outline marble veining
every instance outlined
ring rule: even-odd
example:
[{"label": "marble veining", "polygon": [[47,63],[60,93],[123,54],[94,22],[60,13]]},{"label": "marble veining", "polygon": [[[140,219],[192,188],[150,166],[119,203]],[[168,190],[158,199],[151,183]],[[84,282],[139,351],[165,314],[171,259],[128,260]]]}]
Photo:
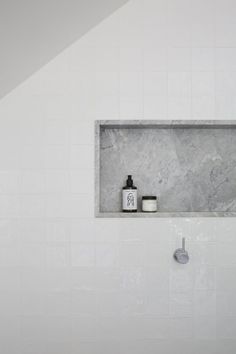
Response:
[{"label": "marble veining", "polygon": [[113,123],[113,125],[100,125],[99,138],[100,142],[99,147],[99,192],[96,197],[99,198],[99,211],[104,213],[121,212],[121,190],[127,175],[132,173],[134,182],[138,189],[140,207],[142,195],[157,195],[159,216],[164,216],[176,214],[180,216],[189,213],[192,217],[193,213],[217,216],[234,215],[236,207],[236,127],[227,121],[220,121],[221,124],[213,125],[210,120],[205,122],[195,121],[190,125],[185,122],[181,124],[177,121],[157,124],[153,123],[148,125],[146,121],[138,121],[136,126],[129,122],[124,125]]}]

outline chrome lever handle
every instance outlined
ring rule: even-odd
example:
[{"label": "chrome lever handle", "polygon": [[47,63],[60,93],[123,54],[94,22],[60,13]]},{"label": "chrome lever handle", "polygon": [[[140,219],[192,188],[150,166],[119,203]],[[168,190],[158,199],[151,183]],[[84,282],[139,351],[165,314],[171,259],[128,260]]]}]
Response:
[{"label": "chrome lever handle", "polygon": [[185,237],[183,237],[182,240],[182,248],[185,252]]}]

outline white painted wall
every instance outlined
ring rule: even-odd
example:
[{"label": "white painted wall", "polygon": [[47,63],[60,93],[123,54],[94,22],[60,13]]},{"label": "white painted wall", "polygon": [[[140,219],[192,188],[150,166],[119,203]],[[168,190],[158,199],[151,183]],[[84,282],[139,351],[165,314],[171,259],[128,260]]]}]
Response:
[{"label": "white painted wall", "polygon": [[35,72],[66,48],[118,8],[129,0],[39,0],[0,0],[0,46],[1,50],[0,65],[0,99]]},{"label": "white painted wall", "polygon": [[[1,101],[0,110],[0,285],[0,347],[3,354],[192,354],[234,354],[236,350],[236,259],[235,218],[213,219],[141,219],[137,220],[93,219],[94,195],[93,127],[95,119],[234,119],[236,86],[236,7],[233,0],[144,0],[133,0],[89,33]],[[180,266],[172,261],[172,255],[182,236],[186,237],[191,260],[187,266]]]}]

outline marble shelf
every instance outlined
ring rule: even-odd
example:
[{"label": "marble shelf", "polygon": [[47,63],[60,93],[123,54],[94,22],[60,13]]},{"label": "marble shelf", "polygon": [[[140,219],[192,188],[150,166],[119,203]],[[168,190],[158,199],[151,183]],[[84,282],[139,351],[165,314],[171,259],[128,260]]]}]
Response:
[{"label": "marble shelf", "polygon": [[196,217],[203,218],[216,217],[236,217],[236,212],[163,212],[149,213],[139,212],[133,213],[113,212],[98,212],[95,217],[104,218],[158,218],[179,217],[185,218]]},{"label": "marble shelf", "polygon": [[[236,121],[222,120],[174,120],[170,121],[160,120],[104,120],[95,122],[95,216],[109,218],[147,218],[184,217],[236,217]],[[139,198],[138,202],[140,211],[141,195],[158,195],[158,213],[121,213],[121,191],[128,174],[132,174],[134,182],[138,189]]]}]

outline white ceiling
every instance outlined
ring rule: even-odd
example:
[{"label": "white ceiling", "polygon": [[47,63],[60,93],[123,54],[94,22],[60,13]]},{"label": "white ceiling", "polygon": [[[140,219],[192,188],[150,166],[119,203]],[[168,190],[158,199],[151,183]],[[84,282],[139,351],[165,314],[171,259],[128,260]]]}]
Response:
[{"label": "white ceiling", "polygon": [[4,96],[24,80],[58,54],[65,48],[72,43],[122,5],[129,0],[0,0],[0,98]]}]

